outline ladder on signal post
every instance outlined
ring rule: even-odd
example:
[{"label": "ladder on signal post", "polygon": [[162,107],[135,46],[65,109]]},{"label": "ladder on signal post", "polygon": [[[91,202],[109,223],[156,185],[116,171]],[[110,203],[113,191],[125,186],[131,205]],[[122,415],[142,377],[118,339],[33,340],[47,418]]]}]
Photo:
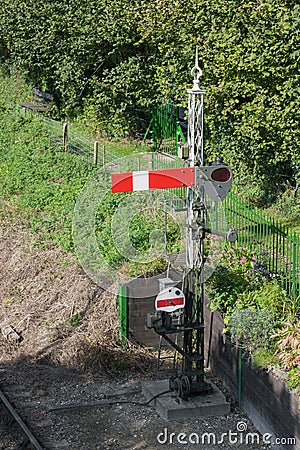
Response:
[{"label": "ladder on signal post", "polygon": [[[161,367],[161,361],[163,360],[172,359],[173,361],[173,370],[175,370],[177,358],[177,351],[174,347],[173,350],[173,355],[171,355],[161,356],[163,341],[163,337],[161,334],[159,337],[158,353],[157,360],[157,371],[159,371]],[[179,343],[179,333],[180,332],[176,333],[174,341],[177,346]],[[181,315],[178,315],[177,322],[178,326],[180,323],[181,319]]]}]

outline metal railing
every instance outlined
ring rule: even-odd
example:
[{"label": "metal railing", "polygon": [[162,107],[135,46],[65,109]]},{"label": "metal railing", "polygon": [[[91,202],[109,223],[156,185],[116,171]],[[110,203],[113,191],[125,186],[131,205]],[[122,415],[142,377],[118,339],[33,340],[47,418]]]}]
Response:
[{"label": "metal railing", "polygon": [[238,231],[238,245],[255,250],[261,255],[269,273],[281,276],[283,285],[287,292],[295,297],[300,296],[300,243],[299,236],[295,233],[291,234],[288,229],[283,226],[277,221],[268,217],[268,215],[259,210],[244,199],[236,199],[232,195],[228,195],[224,201],[224,205],[228,222],[230,226]]},{"label": "metal railing", "polygon": [[156,151],[160,151],[166,153],[170,155],[177,156],[178,149],[178,145],[179,141],[185,142],[185,137],[181,127],[179,124],[179,107],[172,103],[169,103],[164,106],[162,106],[155,108],[152,114],[151,126],[152,128],[152,135],[153,145]]}]

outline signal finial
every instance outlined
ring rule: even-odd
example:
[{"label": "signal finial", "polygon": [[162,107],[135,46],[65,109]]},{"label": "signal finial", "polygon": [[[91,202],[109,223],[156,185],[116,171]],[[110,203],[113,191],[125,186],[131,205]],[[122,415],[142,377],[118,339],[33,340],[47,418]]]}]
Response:
[{"label": "signal finial", "polygon": [[193,83],[194,81],[194,84],[192,90],[195,91],[199,91],[200,89],[199,84],[199,80],[202,75],[202,71],[200,67],[199,68],[198,57],[198,48],[196,48],[195,61],[195,66],[192,68],[191,73],[191,74],[194,78]]}]

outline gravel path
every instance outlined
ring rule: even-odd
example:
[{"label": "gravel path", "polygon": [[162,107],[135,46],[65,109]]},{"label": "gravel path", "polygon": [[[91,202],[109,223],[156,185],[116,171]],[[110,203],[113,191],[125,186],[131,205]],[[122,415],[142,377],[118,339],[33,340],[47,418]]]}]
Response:
[{"label": "gravel path", "polygon": [[[120,379],[88,375],[81,375],[65,368],[33,364],[20,360],[16,362],[2,363],[0,367],[0,386],[45,449],[94,450],[113,450],[200,449],[206,450],[229,449],[243,450],[266,449],[271,448],[263,444],[261,435],[255,434],[255,440],[259,438],[259,443],[245,445],[247,433],[257,433],[250,421],[233,406],[229,415],[179,422],[162,420],[152,406],[145,407],[130,403],[121,403],[124,401],[144,403],[145,399],[141,392],[141,382],[145,379],[135,374],[123,375]],[[21,438],[15,431],[14,427],[5,422],[3,414],[0,422],[1,450],[15,450]],[[81,406],[68,410],[48,410],[65,404],[91,404],[86,408]],[[110,401],[114,404],[95,407],[93,403]]]}]

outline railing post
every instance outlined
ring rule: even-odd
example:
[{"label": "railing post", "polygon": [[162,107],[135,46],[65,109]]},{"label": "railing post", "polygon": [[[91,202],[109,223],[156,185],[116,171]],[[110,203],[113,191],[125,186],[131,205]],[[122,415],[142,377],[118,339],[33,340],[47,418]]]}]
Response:
[{"label": "railing post", "polygon": [[102,165],[105,166],[106,162],[106,149],[104,145],[103,144],[103,148],[102,161]]},{"label": "railing post", "polygon": [[292,241],[292,295],[296,298],[298,294],[299,296],[298,288],[299,290],[298,279],[298,262],[299,264],[298,257],[298,247],[296,243],[296,233],[294,233]]},{"label": "railing post", "polygon": [[240,345],[238,347],[238,407],[241,408],[242,402],[242,349]]}]

